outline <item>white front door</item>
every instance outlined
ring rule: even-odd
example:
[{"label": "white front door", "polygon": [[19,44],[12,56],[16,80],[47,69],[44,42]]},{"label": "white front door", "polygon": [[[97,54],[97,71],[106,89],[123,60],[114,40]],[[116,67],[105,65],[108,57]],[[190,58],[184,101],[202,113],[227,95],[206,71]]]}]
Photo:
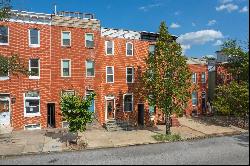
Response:
[{"label": "white front door", "polygon": [[10,125],[10,100],[9,95],[1,95],[0,98],[0,125]]}]

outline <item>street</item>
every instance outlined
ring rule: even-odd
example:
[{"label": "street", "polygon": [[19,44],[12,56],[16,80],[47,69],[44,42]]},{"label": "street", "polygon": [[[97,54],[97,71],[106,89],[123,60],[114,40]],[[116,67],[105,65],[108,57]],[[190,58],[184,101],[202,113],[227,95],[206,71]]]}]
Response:
[{"label": "street", "polygon": [[11,157],[3,159],[0,159],[0,165],[16,164],[28,164],[26,165],[35,164],[63,164],[67,165],[76,164],[97,164],[102,165],[119,164],[125,164],[129,165],[136,164],[149,164],[156,165],[161,164],[166,165],[170,164],[174,165],[179,164],[183,164],[187,165],[192,164],[198,165],[203,164],[208,164],[213,165],[217,164],[221,165],[223,164],[230,165],[249,164],[249,133],[235,136],[218,137],[192,141],[178,142],[162,144],[156,144],[136,146],[117,148],[102,149],[81,151],[82,152],[74,152],[54,153],[43,155],[32,155],[17,157]]}]

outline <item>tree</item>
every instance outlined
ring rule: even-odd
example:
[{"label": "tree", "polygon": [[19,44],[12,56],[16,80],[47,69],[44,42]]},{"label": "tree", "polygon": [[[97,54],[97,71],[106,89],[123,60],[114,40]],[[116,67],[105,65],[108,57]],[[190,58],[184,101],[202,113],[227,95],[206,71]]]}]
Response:
[{"label": "tree", "polygon": [[61,97],[61,101],[60,104],[63,117],[63,119],[67,121],[69,124],[69,131],[75,133],[79,132],[78,131],[82,132],[86,130],[86,124],[92,122],[92,113],[87,109],[91,106],[92,102],[90,102],[94,99],[95,95],[94,93],[84,98],[82,96],[76,95],[64,95]]},{"label": "tree", "polygon": [[155,52],[153,55],[151,52],[146,60],[146,70],[143,76],[144,88],[146,92],[150,105],[155,105],[165,114],[166,130],[166,134],[170,134],[170,117],[172,113],[181,112],[185,109],[187,101],[190,97],[189,89],[191,85],[191,74],[186,63],[186,58],[182,54],[182,50],[180,44],[175,41],[169,33],[164,21],[160,24],[159,36],[156,42]]},{"label": "tree", "polygon": [[10,0],[2,0],[2,2],[0,2],[0,21],[2,21],[6,19],[7,18],[9,18],[10,14],[11,7],[10,4]]}]

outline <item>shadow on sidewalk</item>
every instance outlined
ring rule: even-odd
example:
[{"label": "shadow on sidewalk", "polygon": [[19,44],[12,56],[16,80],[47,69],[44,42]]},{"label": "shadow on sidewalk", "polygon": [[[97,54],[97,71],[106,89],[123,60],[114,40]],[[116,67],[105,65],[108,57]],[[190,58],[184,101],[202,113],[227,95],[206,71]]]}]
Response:
[{"label": "shadow on sidewalk", "polygon": [[249,133],[245,133],[247,134],[237,135],[232,137],[238,142],[237,144],[244,147],[249,147]]}]

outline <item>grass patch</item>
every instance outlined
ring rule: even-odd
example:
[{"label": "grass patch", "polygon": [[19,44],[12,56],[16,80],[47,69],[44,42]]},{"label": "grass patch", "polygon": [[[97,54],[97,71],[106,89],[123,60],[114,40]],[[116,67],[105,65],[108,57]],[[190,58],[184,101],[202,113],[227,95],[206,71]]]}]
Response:
[{"label": "grass patch", "polygon": [[159,134],[151,136],[157,141],[170,141],[171,142],[178,141],[182,140],[180,135],[176,134],[170,135],[162,134]]}]

